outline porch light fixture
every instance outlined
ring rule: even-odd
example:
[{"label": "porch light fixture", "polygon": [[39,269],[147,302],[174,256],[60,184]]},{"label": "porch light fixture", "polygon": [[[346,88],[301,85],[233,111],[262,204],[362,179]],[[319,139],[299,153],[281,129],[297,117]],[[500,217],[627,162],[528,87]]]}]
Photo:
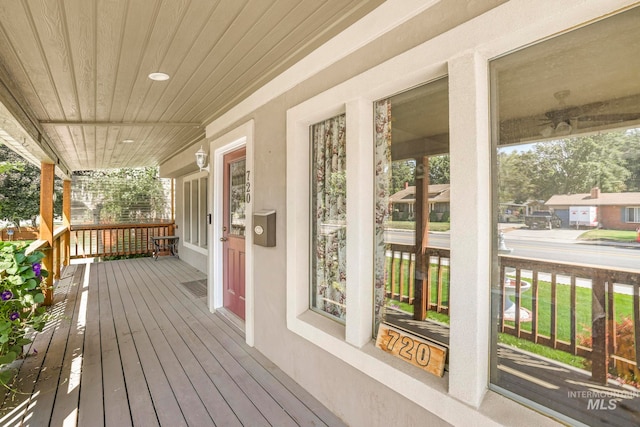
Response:
[{"label": "porch light fixture", "polygon": [[121,143],[129,144],[134,142],[134,140],[132,139],[125,139],[121,141],[123,142]]},{"label": "porch light fixture", "polygon": [[171,77],[167,74],[162,72],[153,72],[148,75],[148,78],[155,81],[165,81],[169,79]]},{"label": "porch light fixture", "polygon": [[209,168],[208,164],[205,168],[205,166],[207,163],[207,154],[206,154],[201,145],[201,148],[195,153],[196,159],[196,163],[200,170],[200,171],[204,171],[209,172]]}]

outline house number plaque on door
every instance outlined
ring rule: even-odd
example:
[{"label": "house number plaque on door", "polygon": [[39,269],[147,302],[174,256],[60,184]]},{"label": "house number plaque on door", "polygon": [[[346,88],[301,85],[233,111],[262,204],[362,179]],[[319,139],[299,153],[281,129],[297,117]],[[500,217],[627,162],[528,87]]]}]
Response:
[{"label": "house number plaque on door", "polygon": [[443,376],[446,358],[446,348],[435,344],[416,336],[407,333],[392,326],[383,323],[379,327],[376,343],[376,346],[384,351],[402,359],[409,363],[437,376]]}]

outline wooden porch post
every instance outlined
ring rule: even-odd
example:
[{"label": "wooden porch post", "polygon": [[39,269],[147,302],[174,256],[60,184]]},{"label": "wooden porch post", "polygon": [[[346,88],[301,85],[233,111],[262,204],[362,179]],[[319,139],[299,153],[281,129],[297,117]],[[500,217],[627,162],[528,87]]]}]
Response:
[{"label": "wooden porch post", "polygon": [[592,381],[602,384],[606,384],[607,380],[608,366],[607,324],[606,307],[607,280],[600,271],[595,276],[592,282],[592,351],[591,356],[592,360]]},{"label": "wooden porch post", "polygon": [[70,262],[70,233],[71,211],[71,181],[66,179],[63,183],[63,198],[62,215],[63,225],[66,229],[64,236],[64,244],[63,251],[64,249],[63,265],[67,266]]},{"label": "wooden porch post", "polygon": [[415,213],[416,227],[416,245],[417,251],[416,262],[416,266],[420,271],[415,274],[416,280],[414,306],[414,320],[424,321],[429,304],[429,295],[428,287],[430,271],[429,261],[429,257],[426,251],[428,244],[428,233],[429,211],[428,193],[429,177],[429,157],[425,155],[422,159],[417,161],[417,170],[415,183],[416,187],[415,193],[416,199],[415,203],[418,208]]},{"label": "wooden porch post", "polygon": [[175,229],[174,231],[175,221],[175,210],[174,189],[174,185],[175,179],[171,178],[170,202],[171,208],[171,224],[169,225],[168,234],[172,236],[175,235]]},{"label": "wooden porch post", "polygon": [[53,245],[53,202],[54,186],[55,164],[41,162],[41,169],[40,198],[40,221],[39,238],[48,242],[48,247],[45,251],[45,256],[43,259],[43,268],[50,273],[42,282],[43,292],[45,298],[44,305],[51,305],[53,301],[54,256]]}]

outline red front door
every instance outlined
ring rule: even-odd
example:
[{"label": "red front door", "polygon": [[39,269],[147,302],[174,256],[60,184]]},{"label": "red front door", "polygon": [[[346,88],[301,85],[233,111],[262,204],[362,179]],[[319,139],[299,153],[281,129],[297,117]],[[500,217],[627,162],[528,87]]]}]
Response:
[{"label": "red front door", "polygon": [[224,174],[223,231],[222,235],[223,247],[223,280],[224,292],[223,299],[224,307],[245,320],[245,234],[246,154],[246,149],[242,148],[224,156]]}]

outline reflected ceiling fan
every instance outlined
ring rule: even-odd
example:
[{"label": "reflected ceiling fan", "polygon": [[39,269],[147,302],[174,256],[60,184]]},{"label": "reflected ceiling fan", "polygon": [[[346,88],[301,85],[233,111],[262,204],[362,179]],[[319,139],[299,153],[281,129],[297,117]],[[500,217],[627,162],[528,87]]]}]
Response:
[{"label": "reflected ceiling fan", "polygon": [[609,123],[622,122],[640,119],[640,113],[603,113],[602,110],[606,108],[608,103],[599,101],[579,106],[567,106],[565,101],[570,94],[570,90],[564,90],[554,93],[554,97],[559,101],[559,108],[545,112],[545,122],[540,125],[544,127],[540,133],[544,137],[569,135],[579,122],[587,122],[600,125]]}]

